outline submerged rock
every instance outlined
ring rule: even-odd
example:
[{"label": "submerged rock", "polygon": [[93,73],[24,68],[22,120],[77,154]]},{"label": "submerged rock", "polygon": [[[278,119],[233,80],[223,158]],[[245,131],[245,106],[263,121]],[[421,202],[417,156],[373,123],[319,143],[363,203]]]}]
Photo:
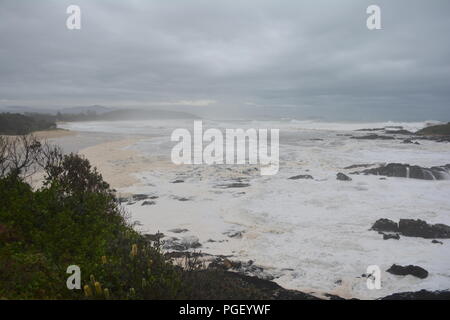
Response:
[{"label": "submerged rock", "polygon": [[174,229],[168,230],[169,232],[176,233],[184,233],[189,231],[188,229],[176,228]]},{"label": "submerged rock", "polygon": [[218,185],[218,187],[225,188],[225,189],[232,188],[243,188],[248,187],[251,185],[247,183],[236,182],[234,183]]},{"label": "submerged rock", "polygon": [[378,175],[392,177],[400,177],[416,179],[431,180],[444,180],[450,178],[450,164],[444,165],[445,166],[427,168],[418,166],[412,166],[408,164],[392,163],[376,168],[368,169],[358,172],[354,172],[355,174]]},{"label": "submerged rock", "polygon": [[337,173],[336,179],[342,181],[351,181],[352,179],[348,176],[342,173]]},{"label": "submerged rock", "polygon": [[407,266],[402,266],[394,264],[385,272],[388,272],[395,275],[402,275],[400,276],[411,275],[417,277],[421,279],[424,279],[428,277],[428,271],[418,266],[411,265]]},{"label": "submerged rock", "polygon": [[432,240],[432,243],[435,244],[439,244],[443,245],[443,242],[436,240]]},{"label": "submerged rock", "polygon": [[172,181],[173,184],[184,183],[184,180],[177,179],[177,180]]},{"label": "submerged rock", "polygon": [[313,176],[309,175],[296,175],[298,176],[294,176],[287,179],[292,180],[308,179],[314,179]]},{"label": "submerged rock", "polygon": [[140,205],[143,206],[154,205],[157,203],[154,201],[145,201]]}]

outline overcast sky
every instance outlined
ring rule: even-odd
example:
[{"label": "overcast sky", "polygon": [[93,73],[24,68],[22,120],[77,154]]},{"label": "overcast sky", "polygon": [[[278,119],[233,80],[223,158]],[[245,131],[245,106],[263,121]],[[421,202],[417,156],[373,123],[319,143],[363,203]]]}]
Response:
[{"label": "overcast sky", "polygon": [[[20,105],[46,107],[57,107],[99,104],[109,106],[134,107],[139,106],[179,108],[204,114],[209,112],[227,114],[273,113],[282,116],[340,118],[376,118],[414,120],[450,120],[450,1],[374,0],[285,1],[243,0],[134,0],[122,1],[88,0],[54,1],[0,0],[0,106]],[[369,31],[366,26],[366,8],[371,4],[378,4],[382,10],[382,30]],[[80,5],[82,30],[66,30],[66,7],[71,4]]]}]

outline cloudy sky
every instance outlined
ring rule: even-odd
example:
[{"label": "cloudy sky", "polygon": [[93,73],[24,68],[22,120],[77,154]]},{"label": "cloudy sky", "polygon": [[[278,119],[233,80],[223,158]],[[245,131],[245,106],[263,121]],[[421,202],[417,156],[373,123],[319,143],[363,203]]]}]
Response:
[{"label": "cloudy sky", "polygon": [[[64,107],[99,104],[106,106],[176,108],[204,114],[271,115],[301,117],[322,117],[328,119],[391,120],[450,120],[450,17],[450,1],[374,0],[316,0],[312,1],[264,0],[140,0],[117,1],[95,0],[40,0],[0,0],[0,106]],[[382,8],[382,30],[369,31],[366,26],[366,8],[373,3]],[[71,3],[81,7],[81,30],[67,30],[66,25],[66,9]]]}]

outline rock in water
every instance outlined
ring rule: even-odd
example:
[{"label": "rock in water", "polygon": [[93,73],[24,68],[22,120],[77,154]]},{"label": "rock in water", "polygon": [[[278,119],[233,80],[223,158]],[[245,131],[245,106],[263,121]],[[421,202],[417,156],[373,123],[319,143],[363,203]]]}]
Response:
[{"label": "rock in water", "polygon": [[342,173],[337,173],[336,179],[342,181],[351,181],[352,179],[346,175]]},{"label": "rock in water", "polygon": [[412,166],[408,164],[391,163],[377,168],[367,169],[356,173],[360,173],[368,175],[378,175],[392,177],[400,177],[416,179],[429,180],[444,180],[450,178],[450,165],[448,164],[443,166],[437,167],[426,168],[417,166]]},{"label": "rock in water", "polygon": [[429,224],[425,221],[421,220],[405,219],[400,219],[400,222],[398,224],[395,222],[388,219],[378,219],[374,224],[371,229],[376,231],[383,232],[397,232],[404,236],[413,237],[420,237],[428,239],[450,239],[450,226],[442,224],[437,224],[433,225]]},{"label": "rock in water", "polygon": [[398,232],[398,224],[395,222],[388,219],[380,219],[376,221],[372,227],[371,230],[389,232]]},{"label": "rock in water", "polygon": [[387,136],[375,134],[368,134],[370,135],[362,136],[355,136],[351,137],[351,139],[366,140],[394,140],[395,138],[391,136]]},{"label": "rock in water", "polygon": [[308,179],[314,179],[313,176],[309,175],[299,175],[291,177],[290,176],[289,180],[293,180]]},{"label": "rock in water", "polygon": [[450,238],[450,226],[442,224],[438,224],[432,225],[422,220],[401,219],[399,223],[399,231],[402,235],[412,237],[420,237],[430,239],[442,238],[440,239]]},{"label": "rock in water", "polygon": [[410,266],[402,266],[394,264],[386,271],[392,274],[397,275],[405,276],[406,275],[412,275],[421,279],[424,279],[428,277],[428,271],[418,266],[408,265]]},{"label": "rock in water", "polygon": [[399,234],[383,234],[383,240],[387,240],[391,239],[400,240],[400,238]]}]

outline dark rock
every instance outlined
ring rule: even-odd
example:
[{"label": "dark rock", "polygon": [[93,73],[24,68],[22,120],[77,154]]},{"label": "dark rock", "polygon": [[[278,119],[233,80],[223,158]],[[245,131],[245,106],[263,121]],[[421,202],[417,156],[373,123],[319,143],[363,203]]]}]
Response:
[{"label": "dark rock", "polygon": [[426,168],[417,166],[412,166],[408,164],[391,163],[377,168],[367,169],[360,172],[354,172],[357,173],[362,173],[368,175],[378,175],[392,177],[400,177],[416,179],[431,180],[442,180],[450,178],[450,166],[449,164],[439,167]]},{"label": "dark rock", "polygon": [[192,200],[189,198],[177,196],[172,196],[173,199],[183,202],[190,201]]},{"label": "dark rock", "polygon": [[291,177],[290,176],[289,180],[293,180],[308,179],[314,179],[313,176],[309,175],[299,175]]},{"label": "dark rock", "polygon": [[402,141],[402,143],[407,144],[415,144],[419,145],[420,144],[416,141],[417,142],[412,141],[412,139],[406,139]]},{"label": "dark rock", "polygon": [[232,183],[228,184],[218,185],[218,187],[225,188],[225,189],[232,188],[243,188],[248,187],[251,185],[247,183],[243,183],[237,182],[236,183]]},{"label": "dark rock", "polygon": [[124,197],[120,197],[116,200],[120,203],[124,203],[129,201],[129,198]]},{"label": "dark rock", "polygon": [[398,232],[398,224],[395,222],[388,219],[380,219],[376,221],[372,227],[371,230],[389,232]]},{"label": "dark rock", "polygon": [[402,275],[400,276],[411,275],[417,277],[421,279],[424,279],[428,277],[428,271],[418,266],[408,265],[410,266],[402,266],[394,264],[385,272],[388,272],[395,275]]},{"label": "dark rock", "polygon": [[414,133],[410,131],[402,129],[398,130],[385,130],[385,133],[388,134],[392,134],[409,135],[414,135]]},{"label": "dark rock", "polygon": [[397,293],[381,298],[381,300],[450,300],[450,291],[433,291],[435,292],[424,290],[420,290],[422,291],[414,292],[407,292]]},{"label": "dark rock", "polygon": [[366,140],[394,140],[395,138],[391,136],[386,136],[375,134],[368,134],[370,135],[362,136],[351,137],[351,139]]},{"label": "dark rock", "polygon": [[240,231],[232,231],[224,233],[226,235],[231,238],[242,238],[244,232]]},{"label": "dark rock", "polygon": [[169,232],[176,233],[184,233],[189,231],[188,229],[176,228],[174,229],[168,230]]},{"label": "dark rock", "polygon": [[154,201],[145,201],[140,205],[143,206],[154,205],[157,203]]},{"label": "dark rock", "polygon": [[412,237],[420,237],[430,239],[435,239],[439,238],[442,239],[446,239],[450,238],[450,226],[442,224],[438,224],[432,225],[422,220],[401,219],[399,223],[399,231],[402,235]]},{"label": "dark rock", "polygon": [[400,240],[400,238],[399,234],[383,234],[383,240],[387,240],[391,239]]},{"label": "dark rock", "polygon": [[342,181],[351,181],[352,179],[346,175],[342,173],[337,173],[336,179]]},{"label": "dark rock", "polygon": [[136,201],[140,201],[148,199],[149,195],[143,194],[136,194],[132,196],[132,199]]},{"label": "dark rock", "polygon": [[344,168],[344,169],[348,169],[346,170],[350,169],[363,168],[367,168],[373,166],[373,164],[357,164],[355,165],[351,165]]},{"label": "dark rock", "polygon": [[364,129],[360,129],[354,131],[365,132],[381,131],[385,130],[385,128],[384,128],[366,128]]},{"label": "dark rock", "polygon": [[158,241],[164,237],[165,235],[162,233],[158,233],[154,234],[146,234],[143,236],[147,239],[145,240],[152,241]]},{"label": "dark rock", "polygon": [[436,240],[432,240],[432,243],[435,244],[439,244],[443,245],[443,242]]},{"label": "dark rock", "polygon": [[192,237],[186,237],[180,240],[176,238],[171,238],[164,241],[163,248],[178,251],[185,251],[190,249],[194,249],[198,248],[202,246],[197,237],[190,236]]},{"label": "dark rock", "polygon": [[171,182],[175,184],[180,183],[184,183],[184,180],[180,180],[178,179]]}]

